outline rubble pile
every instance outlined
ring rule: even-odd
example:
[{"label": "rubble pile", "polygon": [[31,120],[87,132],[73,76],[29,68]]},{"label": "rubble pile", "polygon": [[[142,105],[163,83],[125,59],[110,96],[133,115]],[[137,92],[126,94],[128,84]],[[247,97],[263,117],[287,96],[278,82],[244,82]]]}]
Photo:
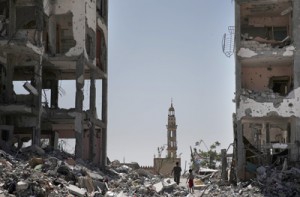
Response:
[{"label": "rubble pile", "polygon": [[168,196],[172,194],[172,196],[185,196],[189,193],[186,187],[179,186],[170,178],[164,178],[160,176],[152,174],[145,170],[141,169],[134,170],[124,165],[114,169],[110,169],[115,171],[116,174],[119,174],[120,178],[115,180],[110,180],[110,190],[114,192],[115,196],[121,197],[134,196]]},{"label": "rubble pile", "polygon": [[120,197],[133,196],[171,196],[185,196],[189,193],[186,187],[178,186],[171,178],[165,178],[152,174],[145,170],[139,169],[134,170],[129,167],[124,165],[116,167],[109,166],[105,169],[101,170],[80,160],[74,160],[70,154],[57,151],[45,151],[41,148],[32,146],[22,149],[18,152],[9,154],[0,149],[0,197],[12,196],[10,197],[42,197],[47,196],[52,197],[56,197],[60,196],[65,197],[80,196],[78,197],[93,196],[97,197],[106,196]]},{"label": "rubble pile", "polygon": [[262,191],[265,196],[277,196],[281,197],[294,196],[300,196],[300,169],[293,167],[289,169],[282,169],[266,167],[261,166],[257,170],[257,181]]},{"label": "rubble pile", "polygon": [[79,160],[75,162],[68,154],[56,151],[45,154],[44,150],[39,148],[32,148],[28,149],[24,149],[13,156],[1,150],[0,151],[0,197],[8,196],[27,197],[42,197],[46,196],[53,197],[62,196],[66,197],[79,196],[103,196],[107,190],[105,184],[105,179],[100,171],[94,171],[92,166],[88,167],[85,163]]},{"label": "rubble pile", "polygon": [[0,197],[78,197],[128,197],[151,196],[201,196],[205,197],[214,196],[252,196],[256,197],[269,196],[300,196],[300,169],[293,167],[288,169],[286,165],[280,169],[260,166],[257,170],[257,178],[247,182],[241,182],[236,185],[220,180],[220,171],[214,172],[210,175],[195,175],[195,194],[190,194],[185,183],[186,177],[182,177],[181,184],[177,185],[172,178],[155,175],[144,169],[133,169],[125,165],[120,164],[116,165],[110,165],[105,169],[100,169],[88,163],[81,160],[76,160],[69,154],[57,151],[50,151],[44,150],[38,147],[29,147],[13,153],[8,154],[0,149]]}]

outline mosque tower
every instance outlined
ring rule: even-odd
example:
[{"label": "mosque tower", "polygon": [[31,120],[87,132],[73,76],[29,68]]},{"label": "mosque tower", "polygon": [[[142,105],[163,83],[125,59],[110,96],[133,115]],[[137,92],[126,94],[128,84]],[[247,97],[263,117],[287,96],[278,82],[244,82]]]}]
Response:
[{"label": "mosque tower", "polygon": [[174,109],[172,101],[171,102],[171,106],[168,111],[168,124],[166,125],[167,127],[167,157],[170,158],[177,158],[177,146],[176,129],[177,129],[175,113],[175,109]]}]

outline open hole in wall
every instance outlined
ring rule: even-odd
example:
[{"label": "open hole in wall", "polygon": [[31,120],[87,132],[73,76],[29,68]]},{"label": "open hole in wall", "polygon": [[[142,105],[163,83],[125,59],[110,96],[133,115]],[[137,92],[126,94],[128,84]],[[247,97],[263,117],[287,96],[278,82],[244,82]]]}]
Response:
[{"label": "open hole in wall", "polygon": [[10,137],[9,132],[11,131],[3,129],[1,131],[1,140],[2,140],[7,142],[9,139],[9,135]]},{"label": "open hole in wall", "polygon": [[273,3],[268,3],[262,4],[252,3],[248,3],[242,4],[240,8],[241,16],[240,20],[241,22],[241,34],[243,39],[250,40],[255,40],[261,43],[270,43],[274,46],[285,46],[290,44],[292,36],[292,2]]},{"label": "open hole in wall", "polygon": [[59,80],[58,85],[58,90],[59,94],[58,105],[60,108],[64,108],[66,109],[71,108],[75,108],[75,106],[76,88],[75,81],[73,80]]},{"label": "open hole in wall", "polygon": [[58,141],[58,149],[61,151],[68,152],[66,153],[74,154],[75,152],[75,146],[76,140],[73,138],[59,138]]},{"label": "open hole in wall", "polygon": [[67,13],[69,14],[57,15],[55,16],[56,18],[57,23],[56,28],[56,49],[58,54],[64,54],[70,50],[70,49],[76,45],[76,41],[74,40],[73,33],[73,24],[72,17],[73,17],[72,13]]},{"label": "open hole in wall", "polygon": [[107,70],[107,48],[106,46],[104,34],[102,30],[98,29],[97,30],[96,53],[96,61],[97,67],[101,69],[104,72],[108,71]]},{"label": "open hole in wall", "polygon": [[287,95],[290,90],[291,86],[291,81],[289,76],[275,76],[277,77],[272,77],[270,78],[269,87],[274,91],[272,92],[278,93],[282,96],[283,96]]},{"label": "open hole in wall", "polygon": [[107,0],[96,0],[96,4],[97,12],[104,20],[107,25]]},{"label": "open hole in wall", "polygon": [[242,66],[242,79],[241,81],[243,89],[251,90],[257,92],[268,92],[270,89],[273,92],[278,93],[283,96],[288,94],[293,88],[293,77],[292,79],[293,67],[288,63],[284,63],[277,65],[277,63],[270,62],[269,65],[261,66],[258,67],[254,66]]}]

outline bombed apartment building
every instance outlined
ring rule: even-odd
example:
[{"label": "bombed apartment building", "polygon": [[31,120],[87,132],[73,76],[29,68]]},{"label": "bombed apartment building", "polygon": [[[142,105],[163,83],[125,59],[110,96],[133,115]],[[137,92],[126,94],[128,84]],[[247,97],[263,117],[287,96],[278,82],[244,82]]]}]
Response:
[{"label": "bombed apartment building", "polygon": [[[42,140],[46,140],[54,148],[58,148],[58,139],[76,139],[75,152],[76,157],[91,161],[101,166],[106,165],[107,129],[107,42],[108,4],[107,0],[6,0],[0,0],[0,144],[2,149],[12,147],[18,148],[22,147],[23,143],[31,141],[32,145],[40,146]],[[60,101],[65,96],[65,92],[69,93],[73,92],[72,99],[67,101],[70,107],[65,108]],[[63,82],[69,82],[70,86],[62,87]],[[88,97],[84,91],[89,91]],[[96,103],[100,105],[97,109]],[[87,107],[83,108],[86,102]],[[100,112],[99,117],[96,112]]]},{"label": "bombed apartment building", "polygon": [[236,111],[233,118],[234,122],[234,133],[236,148],[236,168],[238,178],[243,179],[249,178],[256,167],[260,165],[281,164],[285,159],[290,163],[299,161],[300,137],[300,38],[300,1],[296,0],[235,0],[235,27],[236,91],[235,95]]}]

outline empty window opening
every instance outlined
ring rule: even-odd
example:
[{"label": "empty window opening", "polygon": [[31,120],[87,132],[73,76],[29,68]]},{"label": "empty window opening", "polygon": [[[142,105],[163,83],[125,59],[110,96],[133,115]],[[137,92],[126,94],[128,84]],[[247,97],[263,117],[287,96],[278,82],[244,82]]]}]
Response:
[{"label": "empty window opening", "polygon": [[76,41],[74,40],[73,33],[73,28],[72,15],[70,12],[69,14],[59,15],[56,16],[57,25],[56,28],[56,47],[57,53],[63,54],[67,52],[73,47],[76,45]]},{"label": "empty window opening", "polygon": [[2,140],[7,142],[8,140],[9,142],[9,135],[10,137],[9,132],[11,131],[3,129],[1,132],[1,138]]},{"label": "empty window opening", "polygon": [[75,148],[76,140],[73,138],[59,138],[58,141],[58,149],[61,151],[68,152],[66,153],[74,154],[75,152]]},{"label": "empty window opening", "polygon": [[287,95],[291,87],[290,88],[291,84],[290,81],[291,81],[289,77],[288,76],[284,76],[282,77],[271,77],[270,82],[270,88],[274,91],[272,92],[278,93],[282,96],[283,96]]},{"label": "empty window opening", "polygon": [[273,30],[273,36],[274,40],[276,40],[280,41],[285,39],[288,35],[287,27],[274,27]]},{"label": "empty window opening", "polygon": [[98,29],[97,29],[96,52],[97,67],[98,67],[104,72],[106,72],[107,62],[107,48],[106,46],[104,34],[102,30]]}]

